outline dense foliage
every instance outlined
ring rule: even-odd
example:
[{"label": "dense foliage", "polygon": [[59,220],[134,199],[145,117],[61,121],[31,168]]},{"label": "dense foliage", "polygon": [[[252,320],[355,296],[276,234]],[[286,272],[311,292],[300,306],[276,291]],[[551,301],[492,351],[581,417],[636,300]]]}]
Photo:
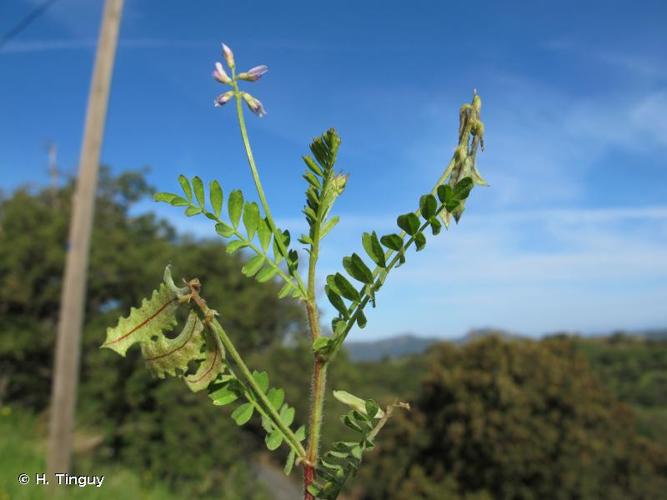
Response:
[{"label": "dense foliage", "polygon": [[636,427],[640,433],[667,448],[667,335],[648,337],[617,333],[609,337],[585,339],[581,338],[576,340],[577,347],[588,360],[595,373],[618,399],[631,405],[636,415]]},{"label": "dense foliage", "polygon": [[[131,205],[151,190],[140,172],[132,172],[113,177],[104,169],[96,202],[96,221],[91,252],[91,267],[86,306],[87,320],[84,331],[81,384],[79,398],[78,426],[102,436],[102,444],[96,451],[97,456],[131,465],[168,484],[195,488],[193,492],[222,491],[225,483],[218,480],[231,475],[227,469],[255,445],[251,435],[231,435],[232,423],[199,397],[172,383],[159,383],[143,368],[144,362],[136,352],[130,352],[126,360],[120,362],[107,351],[99,351],[99,342],[108,323],[150,291],[151,284],[162,275],[164,262],[172,262],[181,269],[217,277],[206,284],[207,295],[217,302],[230,304],[229,312],[221,319],[222,323],[244,334],[235,340],[245,350],[263,349],[280,342],[287,334],[302,329],[302,314],[292,303],[276,299],[276,286],[262,286],[233,272],[243,261],[243,257],[225,255],[223,244],[213,241],[197,242],[177,235],[172,227],[152,214],[131,215]],[[0,402],[42,412],[48,405],[53,347],[63,269],[72,188],[71,184],[55,192],[20,189],[0,203],[0,387]],[[189,463],[187,470],[174,466],[179,463]],[[233,438],[235,447],[227,446]]]},{"label": "dense foliage", "polygon": [[585,358],[578,353],[575,343],[565,338],[540,341],[506,341],[491,336],[459,348],[445,343],[435,346],[429,356],[430,368],[410,415],[399,419],[383,442],[373,470],[367,471],[375,480],[365,482],[364,498],[419,498],[584,498],[589,499],[664,498],[667,485],[667,450],[637,435],[634,429],[632,409],[617,401],[592,372]]}]

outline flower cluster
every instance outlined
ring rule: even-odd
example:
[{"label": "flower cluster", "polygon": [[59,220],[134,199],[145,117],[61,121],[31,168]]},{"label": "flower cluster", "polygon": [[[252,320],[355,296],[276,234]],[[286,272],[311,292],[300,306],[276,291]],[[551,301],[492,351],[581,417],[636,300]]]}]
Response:
[{"label": "flower cluster", "polygon": [[231,72],[231,78],[227,73],[222,63],[216,61],[213,73],[213,78],[219,82],[226,85],[230,85],[233,89],[218,95],[213,104],[217,107],[223,106],[235,96],[242,98],[252,112],[261,117],[267,114],[262,104],[258,99],[246,92],[240,91],[238,87],[238,80],[254,82],[260,79],[268,70],[267,65],[258,65],[246,71],[237,74],[235,70],[235,62],[234,55],[231,49],[223,43],[222,50],[225,61]]}]

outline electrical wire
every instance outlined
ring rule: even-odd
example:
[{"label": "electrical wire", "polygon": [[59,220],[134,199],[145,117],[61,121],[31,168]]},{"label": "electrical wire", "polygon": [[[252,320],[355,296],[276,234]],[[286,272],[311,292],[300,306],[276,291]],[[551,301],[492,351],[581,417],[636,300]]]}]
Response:
[{"label": "electrical wire", "polygon": [[10,30],[0,38],[0,50],[10,41],[17,36],[38,18],[50,7],[58,0],[46,0],[45,2],[37,6],[30,12]]}]

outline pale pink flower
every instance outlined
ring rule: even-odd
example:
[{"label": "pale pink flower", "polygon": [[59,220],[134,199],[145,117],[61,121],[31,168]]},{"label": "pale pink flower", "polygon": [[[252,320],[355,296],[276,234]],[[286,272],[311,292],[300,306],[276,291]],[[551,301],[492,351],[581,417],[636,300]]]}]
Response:
[{"label": "pale pink flower", "polygon": [[225,59],[225,60],[230,68],[234,68],[235,66],[234,55],[232,51],[226,44],[222,43],[222,49]]},{"label": "pale pink flower", "polygon": [[247,81],[257,81],[268,71],[268,67],[265,65],[258,65],[245,72],[240,73],[238,76],[239,79]]},{"label": "pale pink flower", "polygon": [[224,68],[220,62],[215,62],[215,69],[213,73],[213,77],[220,82],[224,84],[228,84],[231,83],[231,78],[227,74],[224,69]]},{"label": "pale pink flower", "polygon": [[251,111],[258,115],[260,117],[262,117],[267,114],[262,104],[259,100],[247,93],[243,92],[242,94],[243,98]]}]

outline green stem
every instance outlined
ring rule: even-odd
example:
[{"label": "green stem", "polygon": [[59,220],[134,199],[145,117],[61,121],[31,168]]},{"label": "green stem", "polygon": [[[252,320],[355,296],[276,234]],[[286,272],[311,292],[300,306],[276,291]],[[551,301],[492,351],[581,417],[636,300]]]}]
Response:
[{"label": "green stem", "polygon": [[314,364],[312,377],[311,398],[310,418],[309,427],[309,438],[307,450],[307,459],[309,463],[315,465],[318,459],[318,454],[321,435],[321,428],[325,395],[326,381],[327,363],[316,357]]},{"label": "green stem", "polygon": [[[307,457],[309,468],[304,469],[304,487],[306,500],[311,497],[307,490],[308,486],[315,481],[315,468],[318,458],[321,435],[321,429],[326,387],[327,361],[316,354],[311,377],[311,394]],[[313,343],[320,335],[319,315],[316,302],[315,290],[316,280],[316,268],[319,255],[321,224],[326,215],[327,208],[323,200],[318,208],[310,236],[312,241],[309,256],[308,283],[308,299],[306,304],[312,341]],[[321,191],[323,199],[326,197],[333,175],[332,169],[329,169],[328,174],[324,181]]]},{"label": "green stem", "polygon": [[191,297],[202,311],[206,319],[206,324],[210,327],[220,340],[226,351],[231,357],[240,371],[245,383],[249,385],[254,393],[256,398],[264,405],[264,409],[273,423],[283,434],[291,446],[302,460],[306,458],[306,452],[303,447],[290,428],[283,423],[277,411],[273,406],[258,384],[229,337],[223,328],[214,316],[215,313],[207,306],[205,302],[199,295],[197,290],[191,285]]},{"label": "green stem", "polygon": [[[311,495],[307,491],[308,486],[315,481],[315,468],[317,464],[326,384],[327,361],[316,355],[314,361],[313,369],[311,377],[311,395],[308,434],[307,459],[308,464],[304,470],[304,494],[306,499],[310,499]],[[313,241],[310,254],[308,280],[308,298],[306,304],[312,343],[320,336],[319,316],[315,299],[315,284],[316,276],[315,271],[319,248],[319,220],[317,220],[313,233]]]},{"label": "green stem", "polygon": [[241,372],[245,381],[254,391],[255,395],[264,406],[275,426],[281,430],[285,437],[290,443],[300,457],[305,458],[307,453],[290,428],[283,423],[278,413],[259,386],[249,369],[236,349],[233,343],[217,320],[213,319],[210,323],[214,331],[219,335],[226,350],[230,355]]},{"label": "green stem", "polygon": [[[232,68],[232,85],[235,97],[237,114],[241,134],[248,162],[256,188],[270,228],[273,234],[280,253],[286,258],[288,257],[286,248],[283,241],[283,236],[278,230],[271,213],[262,185],[251,148],[244,117],[241,93],[235,78],[235,70]],[[293,277],[294,276],[303,295],[306,296],[306,290],[302,279],[298,272],[292,273]]]}]

